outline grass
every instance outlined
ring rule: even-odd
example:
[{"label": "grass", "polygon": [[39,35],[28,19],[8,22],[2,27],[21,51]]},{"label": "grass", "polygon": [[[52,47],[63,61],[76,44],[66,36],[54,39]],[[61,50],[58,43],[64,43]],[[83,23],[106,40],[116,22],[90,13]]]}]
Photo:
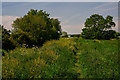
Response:
[{"label": "grass", "polygon": [[54,78],[52,77],[58,78],[65,77],[63,78],[73,77],[77,77],[77,74],[73,68],[74,68],[74,58],[75,56],[72,50],[73,50],[71,46],[75,43],[73,42],[72,44],[70,40],[63,40],[67,43],[64,44],[62,40],[60,41],[50,41],[44,44],[42,48],[35,48],[35,47],[31,49],[19,48],[12,51],[10,51],[7,53],[5,53],[5,56],[3,58],[3,62],[2,73],[3,71],[2,77],[5,78]]},{"label": "grass", "polygon": [[118,68],[118,53],[120,50],[118,46],[118,41],[120,41],[120,40],[88,40],[80,38],[62,38],[59,40],[54,40],[46,42],[41,48],[38,48],[34,47],[29,49],[23,48],[18,48],[12,51],[6,52],[5,51],[5,56],[3,56],[2,61],[2,77],[5,78],[117,78],[119,77]]},{"label": "grass", "polygon": [[79,51],[77,52],[78,54],[76,55],[80,56],[77,58],[79,58],[78,65],[79,63],[78,69],[82,70],[81,71],[81,76],[79,77],[86,78],[117,78],[119,75],[118,70],[119,72],[118,68],[119,64],[118,66],[118,40],[110,41],[112,40],[100,40],[102,41],[96,40],[98,41],[94,40],[86,40],[82,41],[78,40],[78,42],[81,42],[81,46],[80,44],[78,48]]}]

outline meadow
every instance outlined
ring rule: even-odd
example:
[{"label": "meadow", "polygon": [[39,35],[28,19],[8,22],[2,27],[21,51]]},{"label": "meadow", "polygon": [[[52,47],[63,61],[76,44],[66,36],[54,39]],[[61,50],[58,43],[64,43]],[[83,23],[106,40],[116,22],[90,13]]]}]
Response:
[{"label": "meadow", "polygon": [[96,39],[92,40],[79,38],[73,37],[75,38],[60,38],[60,40],[55,40],[47,41],[42,47],[38,48],[39,47],[27,48],[17,48],[8,52],[4,51],[5,55],[5,56],[2,57],[2,77],[5,78],[116,78],[120,77],[119,75],[118,64],[118,58],[120,55],[118,55],[118,52],[120,52],[120,49],[118,45],[120,40],[116,39],[108,40],[98,40]]}]

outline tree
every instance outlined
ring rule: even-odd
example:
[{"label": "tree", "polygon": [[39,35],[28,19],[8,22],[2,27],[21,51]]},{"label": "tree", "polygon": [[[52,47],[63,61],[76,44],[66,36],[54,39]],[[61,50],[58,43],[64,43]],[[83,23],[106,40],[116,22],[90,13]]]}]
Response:
[{"label": "tree", "polygon": [[94,14],[89,17],[91,18],[87,18],[85,24],[85,28],[82,29],[82,31],[83,31],[81,36],[84,38],[89,39],[107,39],[116,38],[117,37],[116,32],[116,31],[110,29],[113,27],[115,27],[115,23],[113,21],[113,17],[108,15],[104,20],[103,16],[96,14]]},{"label": "tree", "polygon": [[17,32],[11,34],[11,38],[15,41],[13,42],[16,43],[17,47],[20,46],[18,47],[23,46],[28,47],[32,47],[32,43],[31,45],[32,41],[29,37],[27,33],[21,30],[17,30]]},{"label": "tree", "polygon": [[0,49],[2,49],[2,26],[0,24]]},{"label": "tree", "polygon": [[[33,9],[31,9],[27,14],[20,18],[17,18],[14,22],[12,26],[13,26],[14,30],[13,29],[13,34],[15,34],[19,32],[20,31],[24,32],[25,35],[26,33],[26,38],[31,38],[28,40],[31,40],[29,44],[28,42],[29,46],[30,44],[38,46],[41,46],[45,41],[53,39],[59,39],[61,31],[60,21],[57,19],[49,18],[49,14],[42,10],[38,11]],[[25,42],[27,42],[26,40]]]},{"label": "tree", "polygon": [[63,31],[62,33],[62,37],[68,37],[68,36],[67,32]]},{"label": "tree", "polygon": [[0,25],[0,26],[2,29],[1,28],[2,36],[2,49],[7,50],[11,50],[15,48],[17,46],[13,43],[15,42],[12,42],[11,38],[10,40],[10,30],[5,29],[4,27]]}]

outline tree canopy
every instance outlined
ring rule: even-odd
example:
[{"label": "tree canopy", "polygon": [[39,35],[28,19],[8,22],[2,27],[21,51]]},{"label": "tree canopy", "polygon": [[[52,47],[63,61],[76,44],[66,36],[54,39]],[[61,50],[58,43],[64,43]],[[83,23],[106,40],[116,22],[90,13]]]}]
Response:
[{"label": "tree canopy", "polygon": [[115,27],[115,22],[113,22],[113,17],[108,15],[105,19],[102,15],[94,14],[92,15],[88,18],[86,20],[85,24],[85,28],[82,29],[82,31],[83,31],[81,36],[84,38],[89,39],[107,39],[116,38],[117,36],[117,35],[116,31],[112,30],[111,31],[112,27]]},{"label": "tree canopy", "polygon": [[2,33],[2,49],[6,50],[10,50],[15,48],[16,47],[14,43],[10,38],[10,30],[5,29],[4,27],[0,25],[1,31],[0,29],[0,33]]},{"label": "tree canopy", "polygon": [[[20,39],[25,41],[23,42],[24,44],[32,46],[32,45],[41,46],[45,41],[53,39],[59,39],[61,33],[61,29],[60,22],[58,19],[54,19],[49,17],[50,13],[49,15],[46,11],[41,10],[39,11],[32,9],[27,13],[27,14],[20,18],[17,18],[12,25],[14,29],[12,34],[14,39],[17,35],[19,36],[15,39]],[[24,39],[21,37],[25,36]],[[19,43],[22,44],[22,42]],[[22,34],[21,36],[19,35]],[[29,40],[29,44],[28,42]]]}]

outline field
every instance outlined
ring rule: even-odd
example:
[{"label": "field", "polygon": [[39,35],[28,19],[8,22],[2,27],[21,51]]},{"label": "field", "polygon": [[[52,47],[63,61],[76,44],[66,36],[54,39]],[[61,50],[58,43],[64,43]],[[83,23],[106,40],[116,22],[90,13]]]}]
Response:
[{"label": "field", "polygon": [[5,55],[2,59],[2,77],[5,78],[116,78],[120,77],[119,75],[118,68],[118,57],[119,57],[118,53],[120,50],[118,46],[118,44],[120,40],[112,39],[114,40],[99,40],[93,39],[95,40],[90,40],[79,38],[60,38],[60,40],[54,40],[46,42],[41,48],[36,47],[30,48],[17,48],[11,51],[7,52],[4,51]]}]

